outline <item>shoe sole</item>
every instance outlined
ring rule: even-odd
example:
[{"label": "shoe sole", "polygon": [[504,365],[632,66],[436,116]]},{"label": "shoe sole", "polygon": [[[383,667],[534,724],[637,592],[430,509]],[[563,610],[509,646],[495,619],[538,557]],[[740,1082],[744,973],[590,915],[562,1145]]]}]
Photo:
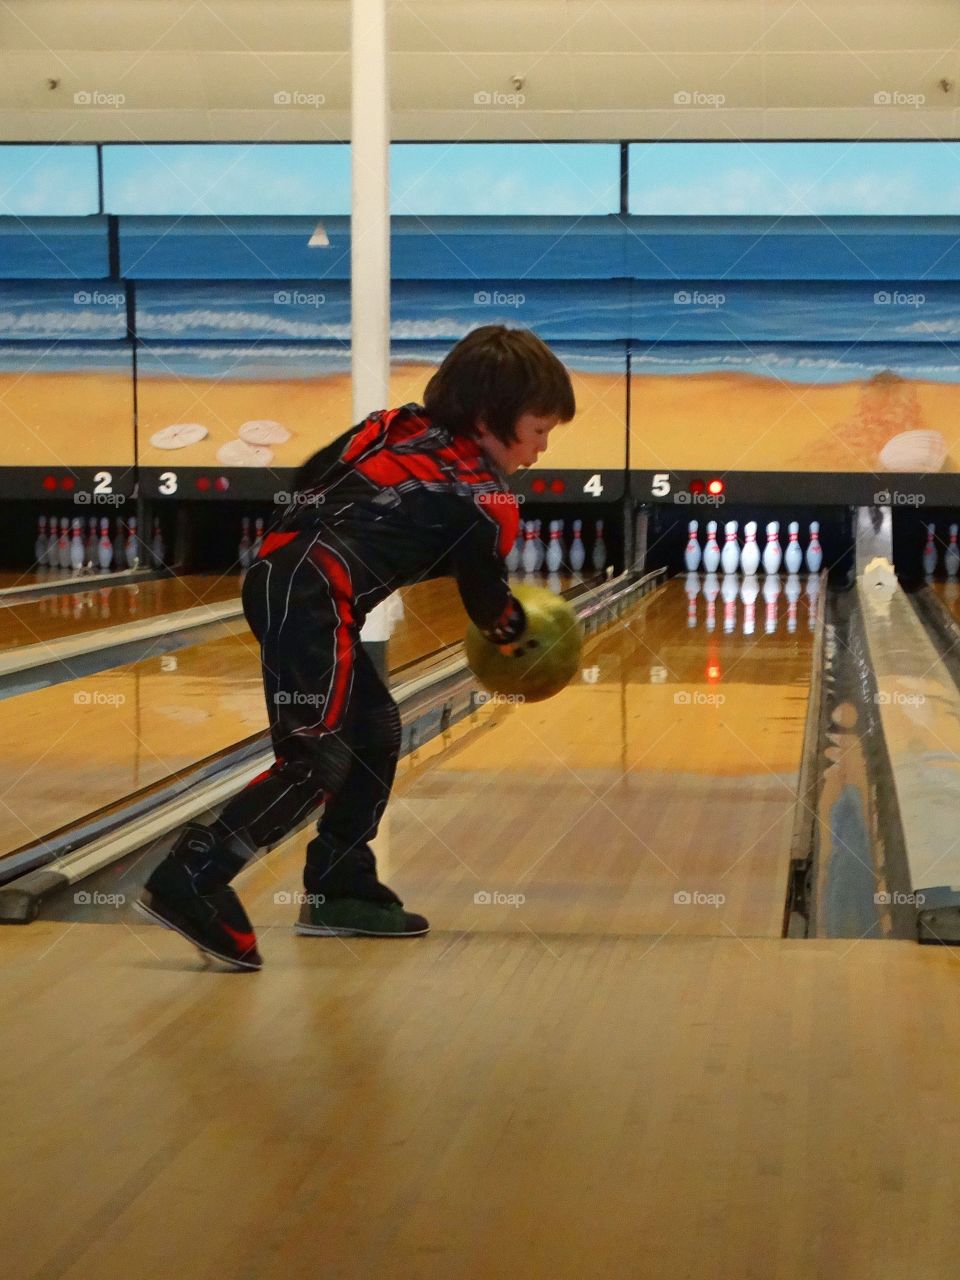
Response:
[{"label": "shoe sole", "polygon": [[421,930],[398,932],[378,931],[344,927],[306,925],[298,922],[294,927],[294,932],[304,936],[315,936],[346,937],[361,936],[391,938],[403,938],[425,936],[429,931],[429,927]]},{"label": "shoe sole", "polygon": [[250,963],[223,954],[200,942],[180,927],[138,899],[133,905],[135,910],[178,934],[193,945],[203,955],[208,956],[221,962],[238,971],[247,972],[261,970],[262,964]]}]

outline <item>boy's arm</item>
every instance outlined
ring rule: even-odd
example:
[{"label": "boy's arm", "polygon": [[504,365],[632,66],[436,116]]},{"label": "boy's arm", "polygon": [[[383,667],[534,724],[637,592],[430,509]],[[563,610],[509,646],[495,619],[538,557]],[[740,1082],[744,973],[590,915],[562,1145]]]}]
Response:
[{"label": "boy's arm", "polygon": [[519,523],[516,502],[512,494],[481,494],[474,507],[474,518],[451,552],[452,567],[466,612],[477,627],[493,644],[505,644],[519,637],[526,624],[523,608],[510,591],[505,559],[516,536]]}]

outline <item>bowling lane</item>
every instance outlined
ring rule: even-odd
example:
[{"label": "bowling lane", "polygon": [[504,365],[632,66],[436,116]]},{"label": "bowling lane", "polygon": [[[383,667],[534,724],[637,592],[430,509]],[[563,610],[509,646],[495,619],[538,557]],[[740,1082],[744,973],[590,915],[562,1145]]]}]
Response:
[{"label": "bowling lane", "polygon": [[239,579],[235,576],[196,575],[153,579],[140,583],[109,585],[50,596],[24,603],[0,604],[0,652],[114,626],[128,621],[149,619],[235,598],[239,604]]},{"label": "bowling lane", "polygon": [[[734,602],[734,631],[724,634],[722,614],[713,633],[706,631],[706,603],[701,593],[691,621],[683,579],[668,584],[587,645],[581,680],[553,700],[531,706],[489,706],[452,730],[445,752],[435,742],[401,763],[397,790],[384,828],[383,874],[412,908],[425,910],[437,928],[460,934],[475,932],[530,933],[545,940],[571,934],[780,936],[818,600],[802,590],[794,603],[781,594],[774,603],[773,634],[766,634],[766,607],[754,635],[742,634],[748,603]],[[300,835],[247,872],[249,897],[257,924],[289,924],[290,910],[275,894],[298,891],[306,835]]]}]

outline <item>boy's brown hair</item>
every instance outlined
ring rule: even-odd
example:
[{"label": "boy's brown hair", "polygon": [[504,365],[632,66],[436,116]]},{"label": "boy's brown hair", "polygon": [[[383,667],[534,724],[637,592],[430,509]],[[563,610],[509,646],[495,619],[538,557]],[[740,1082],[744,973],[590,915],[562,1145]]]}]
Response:
[{"label": "boy's brown hair", "polygon": [[473,435],[481,419],[491,434],[504,443],[513,443],[515,422],[525,413],[556,417],[563,422],[571,421],[577,411],[570,376],[561,361],[537,335],[528,330],[489,324],[472,331],[451,349],[424,389],[423,404],[431,418],[454,434]]}]

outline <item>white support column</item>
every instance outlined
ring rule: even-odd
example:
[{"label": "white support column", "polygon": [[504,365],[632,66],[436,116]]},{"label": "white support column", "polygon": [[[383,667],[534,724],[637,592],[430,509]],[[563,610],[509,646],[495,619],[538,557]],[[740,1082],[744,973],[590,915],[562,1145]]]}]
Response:
[{"label": "white support column", "polygon": [[389,407],[390,247],[389,199],[389,159],[390,125],[386,0],[351,0],[351,52],[352,76],[351,135],[352,193],[351,228],[351,361],[353,422],[359,421],[371,411]]}]

